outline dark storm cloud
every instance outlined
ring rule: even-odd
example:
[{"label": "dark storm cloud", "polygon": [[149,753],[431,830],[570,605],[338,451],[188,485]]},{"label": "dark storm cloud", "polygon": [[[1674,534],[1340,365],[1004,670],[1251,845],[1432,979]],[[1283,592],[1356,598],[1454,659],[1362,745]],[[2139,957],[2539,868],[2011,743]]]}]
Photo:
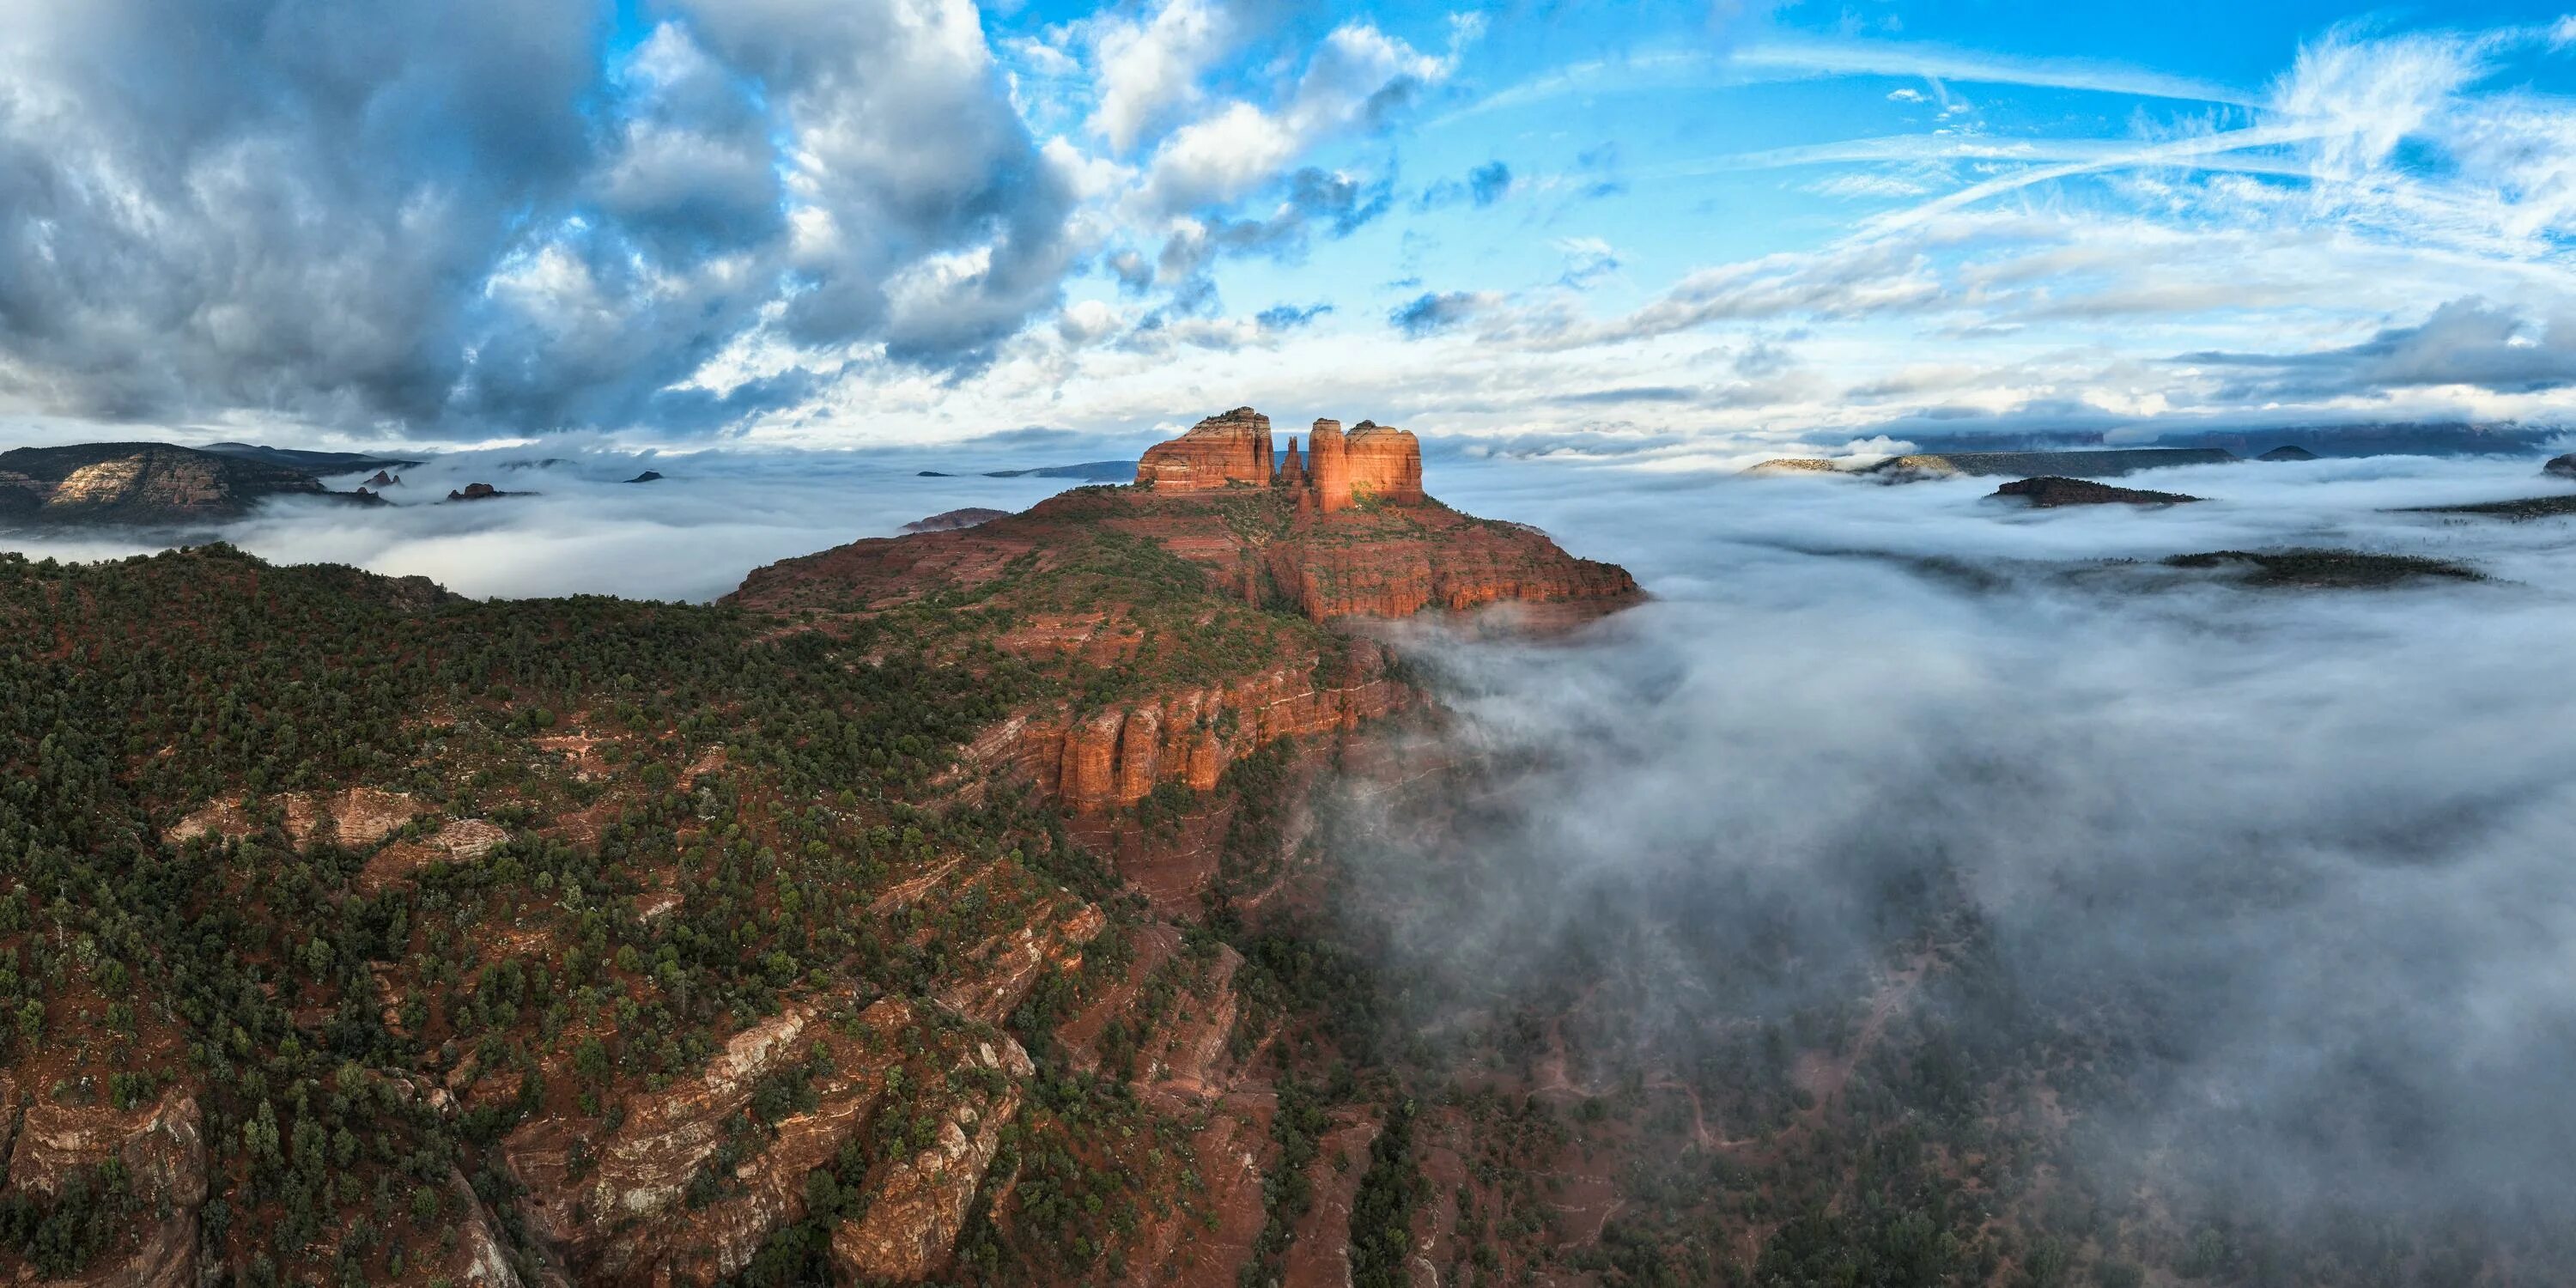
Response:
[{"label": "dark storm cloud", "polygon": [[1064,229],[1073,198],[1012,111],[968,11],[924,3],[835,7],[801,0],[677,7],[630,58],[604,59],[604,8],[575,0],[402,0],[357,11],[290,0],[219,0],[176,15],[138,0],[14,10],[0,80],[0,376],[49,410],[96,417],[191,416],[254,408],[355,425],[517,430],[734,418],[806,393],[793,378],[742,385],[721,398],[667,392],[782,302],[780,336],[813,349],[882,343],[892,359],[936,368],[971,366],[1057,296],[1073,255]]},{"label": "dark storm cloud", "polygon": [[2293,354],[2275,354],[2209,351],[2183,354],[2174,361],[2210,367],[2244,369],[2249,376],[2228,386],[2229,398],[2293,396],[2308,397],[2448,385],[2470,385],[2505,393],[2529,393],[2576,384],[2576,319],[2554,318],[2542,323],[2473,297],[2439,305],[2419,326],[2384,329],[2367,341],[2347,347]]}]

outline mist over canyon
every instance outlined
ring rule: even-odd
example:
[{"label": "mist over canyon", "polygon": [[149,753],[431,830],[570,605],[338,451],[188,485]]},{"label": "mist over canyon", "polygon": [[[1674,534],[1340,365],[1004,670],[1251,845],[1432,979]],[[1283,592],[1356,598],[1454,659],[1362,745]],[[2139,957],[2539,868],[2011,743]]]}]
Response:
[{"label": "mist over canyon", "polygon": [[[1109,593],[1111,612],[1247,614],[1271,634],[1243,660],[1231,625],[1194,644],[1266,672],[1248,688],[1189,688],[1195,654],[1102,670],[1092,696],[972,727],[965,771],[1020,765],[1068,811],[1037,844],[1130,891],[1099,906],[1170,919],[1104,932],[1097,914],[1008,913],[1077,972],[1086,939],[1112,972],[1196,970],[1177,1045],[1132,1073],[1158,1097],[1222,1097],[1189,1147],[1203,1169],[1273,1110],[1258,1170],[1314,1168],[1327,1227],[1229,1252],[1311,1283],[1347,1209],[1422,1176],[1410,1219],[1425,1264],[1472,1265],[1492,1220],[1516,1222],[1506,1264],[1568,1266],[1610,1282],[1825,1281],[1854,1264],[1903,1283],[1977,1272],[2023,1282],[2253,1281],[2547,1282],[2575,1251],[2548,1217],[2570,1200],[2576,1117],[2558,1090],[2576,1047],[2576,700],[2555,680],[2576,613],[2576,528],[2428,508],[2565,494],[2532,457],[2373,457],[2146,469],[2121,480],[2194,505],[2020,507],[1976,476],[1909,481],[1556,458],[1437,461],[1439,497],[1321,517],[1283,488],[1103,489],[1016,511],[1082,480],[988,474],[1018,458],[703,453],[645,460],[568,450],[444,458],[405,469],[396,503],[362,508],[284,496],[214,533],[276,562],[345,561],[495,601],[450,614],[629,611],[526,594],[728,600],[699,629],[875,619],[953,572],[987,566],[994,607],[935,603],[920,629],[976,658],[986,631],[1025,650],[1095,600],[1084,578],[1149,574],[1178,599]],[[1343,622],[1388,650],[1325,643],[1358,574],[1407,523],[1473,540],[1540,541],[1632,569],[1646,601],[1539,637],[1438,617]],[[1148,988],[1132,977],[1053,1031],[1001,1005],[1040,1062],[1110,1059]],[[1275,522],[1298,534],[1305,601],[1226,552]],[[512,1233],[509,1199],[476,1177],[503,1246],[605,1260],[576,1226]],[[82,560],[153,549],[148,533],[12,536],[0,546]],[[989,509],[964,531],[752,564],[977,505]],[[918,1271],[972,1279],[982,1226],[932,1223],[959,1251]],[[565,1120],[559,1107],[498,1150],[524,1172]],[[2362,578],[2270,575],[2311,550],[2364,569]],[[538,739],[590,761],[593,716],[565,709],[578,732]],[[1283,989],[1312,989],[1274,1037],[1256,1038]],[[457,1074],[486,1101],[496,1061],[487,1048]],[[1039,581],[1014,573],[1057,549],[1088,552]],[[741,732],[698,717],[704,765]],[[1314,1094],[1321,1162],[1291,1143]],[[436,498],[488,478],[508,494],[466,505]],[[511,715],[508,734],[556,727],[535,710]],[[1510,1133],[1573,1133],[1562,1154]],[[1341,1257],[1368,1255],[1358,1216]],[[1317,649],[1312,675],[1277,658]]]}]

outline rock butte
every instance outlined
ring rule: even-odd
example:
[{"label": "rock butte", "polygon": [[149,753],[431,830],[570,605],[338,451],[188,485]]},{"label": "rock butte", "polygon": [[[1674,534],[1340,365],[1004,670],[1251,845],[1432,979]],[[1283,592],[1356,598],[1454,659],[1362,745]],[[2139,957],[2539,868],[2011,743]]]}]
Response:
[{"label": "rock butte", "polygon": [[1318,419],[1312,424],[1308,448],[1302,452],[1295,437],[1274,469],[1270,420],[1248,406],[1204,419],[1179,438],[1154,446],[1140,459],[1135,483],[1158,492],[1189,493],[1240,487],[1272,488],[1290,492],[1323,513],[1339,513],[1364,500],[1408,505],[1425,501],[1419,442],[1410,432],[1364,420],[1345,435],[1338,420]]},{"label": "rock butte", "polygon": [[[1411,433],[1364,422],[1345,435],[1336,421],[1317,421],[1307,446],[1273,455],[1268,418],[1238,407],[1146,452],[1134,488],[1084,487],[968,529],[862,541],[756,570],[726,602],[771,614],[869,613],[898,609],[928,593],[971,591],[1023,574],[1077,566],[1091,542],[1142,537],[1201,570],[1217,592],[1247,605],[1285,608],[1315,623],[1506,607],[1501,629],[1547,630],[1580,624],[1635,602],[1641,593],[1625,569],[1568,555],[1536,528],[1464,515],[1424,494],[1419,444]],[[1143,689],[1126,702],[1091,712],[1031,711],[969,748],[969,761],[1011,765],[1070,809],[1089,812],[1135,805],[1163,782],[1210,790],[1228,765],[1280,739],[1319,735],[1335,740],[1364,723],[1421,705],[1381,647],[1364,637],[1324,651],[1309,641],[1220,677]],[[1124,661],[1133,647],[1104,614],[1046,612],[1002,636],[1004,650],[1080,656],[1106,666]]]}]

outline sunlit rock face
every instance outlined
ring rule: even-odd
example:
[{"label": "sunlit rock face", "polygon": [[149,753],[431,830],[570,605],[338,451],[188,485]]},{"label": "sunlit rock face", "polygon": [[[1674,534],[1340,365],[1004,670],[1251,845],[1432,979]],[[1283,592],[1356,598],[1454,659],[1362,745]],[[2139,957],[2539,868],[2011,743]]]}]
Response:
[{"label": "sunlit rock face", "polygon": [[1408,431],[1364,421],[1352,430],[1346,441],[1350,490],[1356,499],[1374,499],[1393,504],[1415,504],[1425,500],[1420,449],[1417,437]]},{"label": "sunlit rock face", "polygon": [[1261,487],[1271,486],[1274,477],[1269,419],[1250,408],[1245,406],[1201,421],[1183,436],[1150,448],[1140,461],[1136,482],[1164,492],[1182,492],[1215,490],[1238,484]]}]

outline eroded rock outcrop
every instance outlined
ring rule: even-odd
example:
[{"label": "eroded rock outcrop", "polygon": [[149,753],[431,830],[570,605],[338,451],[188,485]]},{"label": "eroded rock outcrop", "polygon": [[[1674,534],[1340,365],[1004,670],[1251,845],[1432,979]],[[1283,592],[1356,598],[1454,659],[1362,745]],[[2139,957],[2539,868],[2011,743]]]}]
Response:
[{"label": "eroded rock outcrop", "polygon": [[2576,453],[2554,457],[2543,465],[2544,472],[2553,476],[2576,479]]},{"label": "eroded rock outcrop", "polygon": [[[865,1115],[882,1086],[863,1075],[870,1066],[856,1048],[818,1020],[815,1007],[801,1003],[735,1034],[698,1076],[629,1103],[617,1128],[596,1140],[589,1121],[557,1115],[531,1119],[505,1138],[502,1148],[507,1167],[524,1190],[518,1206],[529,1230],[578,1274],[615,1282],[651,1280],[677,1257],[726,1275],[740,1269],[771,1230],[802,1213],[803,1158],[828,1158]],[[738,1187],[721,1202],[686,1207],[690,1185],[722,1148],[762,1078],[786,1071],[809,1055],[811,1029],[837,1057],[832,1084],[816,1088],[817,1108],[804,1114],[788,1153],[760,1152],[725,1178]],[[862,1029],[903,1028],[910,1018],[897,1003],[882,1003],[862,1018]],[[782,1121],[780,1140],[792,1135]]]},{"label": "eroded rock outcrop", "polygon": [[988,508],[968,507],[939,513],[904,524],[902,530],[907,533],[918,533],[956,530],[975,526],[996,519],[1008,517],[1008,512]]},{"label": "eroded rock outcrop", "polygon": [[937,1126],[933,1143],[870,1177],[867,1211],[834,1230],[830,1252],[835,1269],[848,1281],[920,1282],[946,1263],[1001,1142],[1002,1133],[1022,1107],[1022,1083],[1036,1071],[1019,1044],[1000,1036],[978,1044],[967,1062],[948,1077],[950,1088],[933,1109]]},{"label": "eroded rock outcrop", "polygon": [[1184,435],[1149,449],[1139,461],[1135,482],[1163,492],[1215,491],[1233,485],[1270,487],[1274,478],[1270,424],[1268,418],[1246,406],[1202,420]]},{"label": "eroded rock outcrop", "polygon": [[8,1154],[7,1190],[45,1202],[114,1160],[120,1163],[139,1210],[124,1238],[70,1282],[150,1288],[195,1288],[198,1278],[199,1214],[208,1192],[207,1157],[198,1102],[190,1089],[175,1085],[152,1103],[121,1111],[96,1103],[68,1103],[57,1095],[37,1094],[21,1116]]}]

